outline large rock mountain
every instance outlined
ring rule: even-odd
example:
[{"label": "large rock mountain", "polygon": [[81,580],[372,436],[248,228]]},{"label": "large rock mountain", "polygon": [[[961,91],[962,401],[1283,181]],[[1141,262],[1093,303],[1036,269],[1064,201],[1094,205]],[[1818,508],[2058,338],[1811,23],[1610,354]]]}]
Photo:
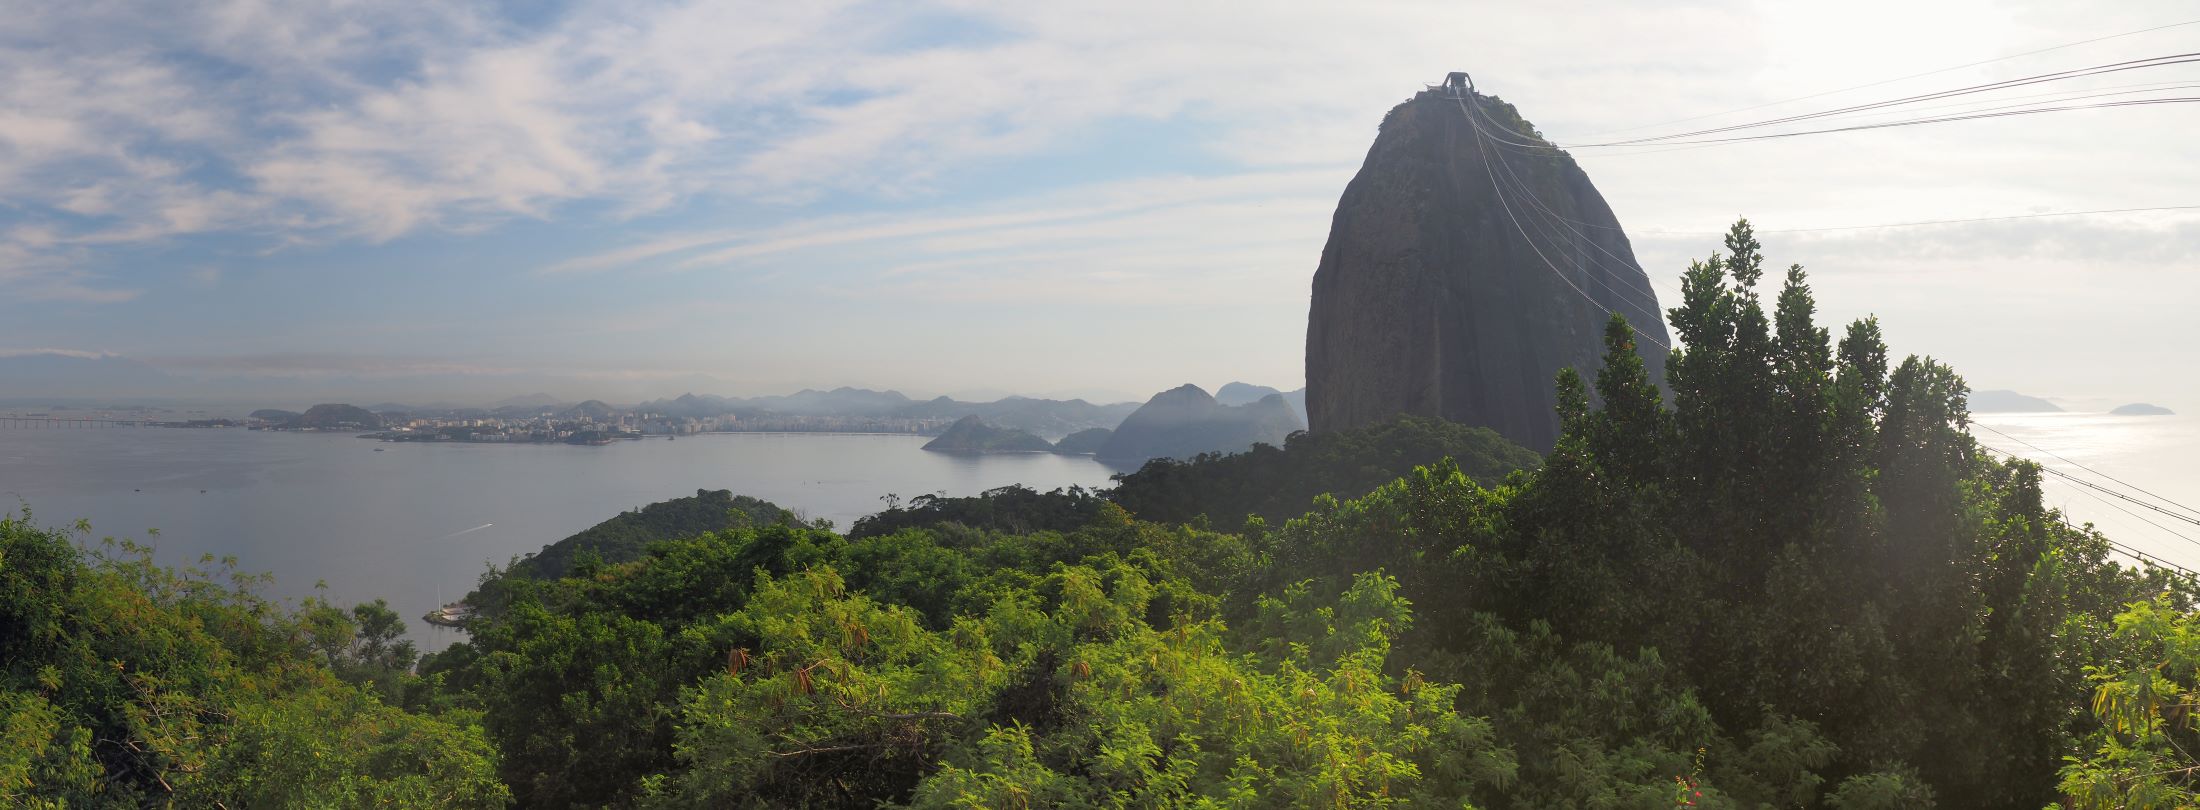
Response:
[{"label": "large rock mountain", "polygon": [[1360,171],[1342,194],[1314,281],[1306,350],[1307,418],[1316,433],[1367,425],[1401,414],[1433,416],[1490,428],[1526,447],[1547,451],[1556,441],[1554,374],[1570,365],[1590,378],[1601,365],[1603,327],[1611,311],[1625,315],[1639,332],[1636,343],[1654,378],[1662,381],[1667,337],[1654,294],[1610,208],[1571,157],[1549,146],[1509,105],[1492,97],[1441,89],[1421,93],[1389,111]]},{"label": "large rock mountain", "polygon": [[1239,452],[1258,442],[1281,446],[1286,438],[1303,426],[1296,413],[1280,394],[1270,394],[1250,404],[1235,406],[1223,405],[1197,385],[1188,384],[1160,393],[1129,415],[1094,453],[1099,459],[1121,463],[1140,463],[1156,457],[1187,458],[1206,452]]}]

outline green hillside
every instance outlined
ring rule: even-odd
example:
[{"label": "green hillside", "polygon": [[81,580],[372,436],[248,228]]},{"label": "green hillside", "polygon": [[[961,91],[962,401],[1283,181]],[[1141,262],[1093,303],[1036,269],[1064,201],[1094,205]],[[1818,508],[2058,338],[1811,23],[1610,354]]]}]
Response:
[{"label": "green hillside", "polygon": [[[1762,255],[1745,222],[1684,277],[1665,396],[1648,376],[1623,319],[1609,322],[1598,374],[1557,376],[1560,437],[1539,464],[1473,430],[1417,421],[1138,472],[1113,497],[1003,487],[974,498],[898,503],[844,535],[717,491],[624,514],[496,579],[498,606],[469,625],[469,639],[418,662],[386,606],[279,605],[254,595],[260,579],[162,570],[133,549],[85,550],[26,517],[0,521],[0,803],[29,807],[995,807],[1892,808],[2189,807],[2199,802],[2200,621],[2187,575],[2120,562],[2106,537],[2046,506],[2036,465],[1996,459],[1971,438],[1964,379],[1928,357],[1890,360],[1875,320],[1852,322],[1838,341],[1821,326],[1799,267],[1765,303]],[[1218,531],[1224,513],[1257,517]]]}]

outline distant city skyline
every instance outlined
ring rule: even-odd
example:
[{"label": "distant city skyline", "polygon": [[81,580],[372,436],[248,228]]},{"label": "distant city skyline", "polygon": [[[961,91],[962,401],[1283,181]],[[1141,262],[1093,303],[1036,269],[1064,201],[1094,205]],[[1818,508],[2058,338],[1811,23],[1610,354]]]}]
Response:
[{"label": "distant city skyline", "polygon": [[[2190,7],[2161,0],[2105,6],[2020,2],[1797,4],[1710,1],[1677,7],[1616,3],[1393,4],[1267,10],[1171,3],[973,8],[959,4],[213,3],[185,19],[141,3],[31,6],[0,23],[0,163],[0,355],[125,356],[196,386],[297,393],[289,402],[381,398],[477,402],[533,392],[630,402],[684,392],[746,396],[838,387],[1137,401],[1180,383],[1300,386],[1309,284],[1335,204],[1388,108],[1450,70],[1466,70],[1561,143],[1743,121],[2195,48],[2200,24],[1999,58],[2186,20]],[[1782,230],[2061,211],[2199,204],[2200,166],[2185,159],[2200,111],[2183,105],[2067,113],[1696,149],[1578,150],[1669,308],[1686,262],[1718,250],[1716,233],[1741,214],[1763,226],[1769,262],[1809,268],[1825,323],[1877,313],[1894,350],[1949,361],[1975,385],[2075,401],[2200,407],[2180,327],[2200,288],[2200,212],[2108,215],[1853,231]],[[1998,61],[1762,109],[1743,108],[1985,60]],[[2200,76],[2187,67],[2076,85],[2096,89]],[[0,380],[0,398],[76,392],[14,390]]]}]

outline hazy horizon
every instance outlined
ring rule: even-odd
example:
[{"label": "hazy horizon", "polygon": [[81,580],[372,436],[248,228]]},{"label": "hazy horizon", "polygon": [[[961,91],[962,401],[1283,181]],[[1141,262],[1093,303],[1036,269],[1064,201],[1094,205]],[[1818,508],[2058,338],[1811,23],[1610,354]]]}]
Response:
[{"label": "hazy horizon", "polygon": [[[843,388],[899,393],[915,401],[943,396],[965,402],[985,402],[1014,397],[1059,400],[1081,399],[1098,404],[1144,401],[1163,390],[1190,383],[1212,394],[1227,384],[1242,383],[1288,391],[1298,387],[1272,386],[1257,380],[1181,380],[1144,392],[1114,391],[1092,387],[1037,390],[990,387],[947,388],[888,386],[852,380],[823,384],[757,384],[698,375],[645,380],[595,380],[537,375],[470,375],[387,377],[200,377],[174,376],[119,355],[84,357],[62,355],[59,361],[120,362],[128,365],[112,380],[75,385],[0,375],[0,409],[51,404],[79,406],[103,404],[289,407],[336,401],[362,405],[390,402],[419,406],[488,407],[507,401],[543,397],[567,404],[596,399],[623,406],[689,394],[735,398],[782,396],[808,390],[827,391]],[[8,360],[26,356],[0,354],[0,372],[6,372]],[[157,376],[141,379],[133,371]]]},{"label": "hazy horizon", "polygon": [[[1102,10],[820,4],[764,9],[575,2],[520,11],[499,4],[225,5],[182,19],[119,5],[28,8],[0,25],[9,114],[0,125],[0,351],[123,355],[178,377],[320,389],[315,398],[483,400],[528,393],[631,401],[692,391],[736,396],[838,387],[1138,399],[1186,381],[1300,387],[1308,291],[1332,210],[1387,109],[1448,70],[1465,69],[1562,144],[1662,124],[1715,125],[2186,49],[2191,26],[2000,58],[2175,22],[2187,10],[2167,1],[2081,9],[2040,2],[1838,7],[1712,2],[1675,9],[1616,4],[1407,5],[1252,15],[1168,4]],[[1667,307],[1680,272],[1738,214],[1763,227],[1769,261],[1807,266],[1826,322],[1877,313],[1894,352],[1934,355],[1981,387],[2074,398],[2200,406],[2174,331],[2199,291],[2200,219],[2185,212],[2053,218],[1892,229],[1783,233],[1795,229],[2193,203],[2200,167],[2176,159],[2196,118],[2186,105],[2066,113],[1690,149],[1576,151],[1618,214]],[[1934,74],[1756,110],[1765,103],[1927,72]],[[2106,76],[2078,84],[2102,90],[2140,79]]]}]

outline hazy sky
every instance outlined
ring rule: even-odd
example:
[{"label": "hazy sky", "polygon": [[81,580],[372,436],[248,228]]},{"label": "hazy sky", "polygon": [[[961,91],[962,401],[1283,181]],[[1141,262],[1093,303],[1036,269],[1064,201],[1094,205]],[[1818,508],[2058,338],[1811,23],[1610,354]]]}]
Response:
[{"label": "hazy sky", "polygon": [[[476,388],[573,376],[571,397],[671,394],[706,375],[731,394],[856,383],[924,393],[986,391],[1140,397],[1181,382],[1300,385],[1308,288],[1333,207],[1388,108],[1449,70],[1467,70],[1560,142],[1693,128],[2200,48],[2196,24],[1702,121],[1676,120],[2200,17],[2192,3],[1637,3],[1015,4],[279,2],[134,3],[19,3],[0,22],[0,349],[121,353],[185,375],[464,376]],[[1879,313],[1897,352],[1929,353],[1955,364],[1977,387],[2200,407],[2186,315],[2200,296],[2200,212],[1767,236],[1769,260],[1808,266],[1829,320]],[[1678,271],[1738,214],[1772,230],[2088,209],[2200,204],[2200,104],[2048,115],[1706,148],[1577,155],[1621,217],[1668,305]],[[2023,91],[2200,81],[2190,65]]]}]

